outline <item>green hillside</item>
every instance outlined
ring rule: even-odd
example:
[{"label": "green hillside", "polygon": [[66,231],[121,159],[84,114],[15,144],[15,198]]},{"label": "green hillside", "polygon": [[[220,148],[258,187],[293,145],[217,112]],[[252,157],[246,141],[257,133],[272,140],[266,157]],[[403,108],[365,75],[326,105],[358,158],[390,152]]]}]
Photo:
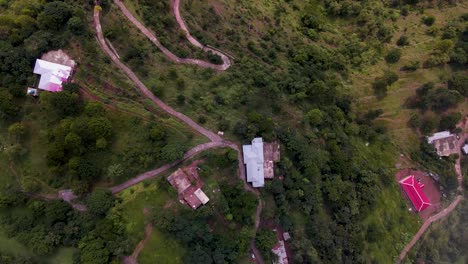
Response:
[{"label": "green hillside", "polygon": [[[181,1],[180,12],[191,34],[202,43],[229,55],[233,63],[225,72],[172,61],[129,21],[114,2],[102,0],[96,8],[93,1],[0,0],[0,233],[0,247],[0,262],[13,263],[20,261],[56,263],[72,258],[74,263],[115,263],[130,255],[143,236],[146,223],[153,223],[153,231],[137,260],[141,263],[245,263],[250,255],[250,240],[255,238],[254,213],[259,197],[263,206],[256,244],[267,264],[274,260],[266,229],[278,225],[293,236],[289,244],[292,263],[393,263],[423,222],[417,215],[410,213],[394,177],[399,168],[418,168],[444,175],[440,182],[447,195],[441,203],[446,205],[455,195],[456,175],[452,165],[457,156],[439,159],[423,137],[439,130],[457,131],[454,126],[468,114],[468,83],[466,66],[468,61],[468,1],[405,1],[295,0],[249,1],[215,0]],[[275,168],[276,177],[255,195],[243,188],[237,174],[236,152],[227,149],[211,150],[196,156],[206,161],[200,172],[211,197],[211,203],[195,212],[177,203],[177,196],[164,179],[169,171],[129,188],[114,196],[106,189],[150,170],[181,159],[186,151],[209,140],[194,130],[193,126],[169,114],[140,92],[138,86],[105,53],[97,40],[93,16],[95,10],[99,12],[103,35],[117,57],[163,102],[213,132],[223,131],[225,139],[241,145],[260,135],[266,141],[278,141],[281,146],[281,160]],[[156,35],[161,44],[181,59],[194,58],[220,66],[222,58],[193,46],[187,39],[172,11],[174,1],[121,0],[131,13]],[[63,49],[77,64],[72,80],[60,93],[42,92],[38,98],[26,96],[26,88],[38,83],[32,72],[36,58],[51,50]],[[78,196],[78,202],[88,206],[88,212],[73,211],[69,204],[54,199],[57,191],[71,188]]]}]

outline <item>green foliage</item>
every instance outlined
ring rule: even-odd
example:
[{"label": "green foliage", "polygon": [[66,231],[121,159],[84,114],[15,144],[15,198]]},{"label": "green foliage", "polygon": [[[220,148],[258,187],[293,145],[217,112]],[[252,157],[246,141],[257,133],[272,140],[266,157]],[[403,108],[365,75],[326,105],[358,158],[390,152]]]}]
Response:
[{"label": "green foliage", "polygon": [[271,259],[272,254],[271,251],[273,247],[278,241],[276,234],[276,232],[266,229],[261,229],[257,234],[255,238],[255,243],[258,248],[261,252],[263,257],[268,257],[265,259]]},{"label": "green foliage", "polygon": [[392,85],[394,83],[399,79],[398,74],[394,73],[395,72],[386,71],[382,77],[379,77],[375,79],[372,85],[374,90],[375,95],[380,99],[385,97],[387,93],[388,86]]},{"label": "green foliage", "polygon": [[9,118],[13,117],[17,114],[18,108],[13,102],[13,97],[10,93],[10,92],[3,88],[0,88],[0,118]]},{"label": "green foliage", "polygon": [[464,72],[456,72],[448,82],[448,87],[449,89],[458,91],[459,93],[465,97],[468,97],[468,75]]},{"label": "green foliage", "polygon": [[458,112],[455,112],[442,116],[439,126],[439,130],[453,130],[461,119],[462,118],[462,114]]},{"label": "green foliage", "polygon": [[107,213],[109,209],[113,207],[115,199],[110,191],[107,190],[97,189],[89,195],[89,196],[86,200],[86,204],[88,208],[90,213],[96,216],[103,216]]},{"label": "green foliage", "polygon": [[39,28],[43,29],[58,30],[62,28],[65,25],[72,15],[72,11],[70,6],[66,2],[55,1],[54,2],[50,2],[45,5],[43,10],[38,16],[38,22]]},{"label": "green foliage", "polygon": [[430,15],[428,16],[423,16],[422,21],[426,26],[432,26],[435,22],[436,18],[434,16]]},{"label": "green foliage", "polygon": [[399,46],[408,46],[410,43],[408,37],[406,35],[402,35],[397,41],[396,44]]},{"label": "green foliage", "polygon": [[398,62],[400,60],[402,53],[401,49],[395,48],[389,51],[385,57],[386,62],[392,64]]}]

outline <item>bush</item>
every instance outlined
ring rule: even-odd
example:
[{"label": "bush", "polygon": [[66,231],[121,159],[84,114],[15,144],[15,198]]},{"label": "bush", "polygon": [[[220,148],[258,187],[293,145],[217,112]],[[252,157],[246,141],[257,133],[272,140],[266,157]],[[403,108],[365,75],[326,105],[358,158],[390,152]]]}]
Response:
[{"label": "bush", "polygon": [[458,91],[459,93],[465,97],[468,97],[468,75],[464,72],[460,72],[453,74],[452,78],[448,81],[448,87],[449,89]]},{"label": "bush", "polygon": [[401,69],[403,71],[413,72],[420,68],[420,62],[418,61],[413,61],[403,66]]},{"label": "bush", "polygon": [[396,44],[399,46],[405,46],[409,45],[409,40],[407,36],[404,35],[402,36],[397,40]]},{"label": "bush", "polygon": [[439,126],[439,130],[454,130],[457,124],[461,119],[462,117],[461,113],[457,112],[453,112],[455,113],[452,113],[442,116]]},{"label": "bush", "polygon": [[375,95],[380,99],[386,96],[387,91],[387,87],[391,85],[396,82],[399,78],[398,76],[399,75],[394,72],[386,71],[383,76],[375,79],[374,83],[372,84],[374,91]]},{"label": "bush", "polygon": [[396,48],[395,48],[391,50],[390,50],[385,57],[386,62],[389,63],[395,63],[399,61],[401,57],[402,53],[400,49]]},{"label": "bush", "polygon": [[433,16],[425,16],[422,18],[422,22],[427,26],[432,26],[435,22],[435,17]]}]

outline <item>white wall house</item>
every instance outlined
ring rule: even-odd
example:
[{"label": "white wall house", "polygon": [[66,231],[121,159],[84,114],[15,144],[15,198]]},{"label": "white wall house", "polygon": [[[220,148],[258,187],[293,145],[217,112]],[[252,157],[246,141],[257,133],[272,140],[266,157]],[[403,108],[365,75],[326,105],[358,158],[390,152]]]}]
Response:
[{"label": "white wall house", "polygon": [[253,187],[264,187],[264,159],[263,146],[263,142],[262,138],[254,138],[251,145],[243,145],[243,149],[244,163],[246,166],[247,182],[251,182]]},{"label": "white wall house", "polygon": [[52,92],[59,92],[63,90],[62,85],[63,82],[67,81],[70,76],[72,71],[71,67],[59,64],[46,61],[45,60],[37,59],[34,69],[34,73],[41,75],[40,80],[38,87],[39,89],[46,90]]}]

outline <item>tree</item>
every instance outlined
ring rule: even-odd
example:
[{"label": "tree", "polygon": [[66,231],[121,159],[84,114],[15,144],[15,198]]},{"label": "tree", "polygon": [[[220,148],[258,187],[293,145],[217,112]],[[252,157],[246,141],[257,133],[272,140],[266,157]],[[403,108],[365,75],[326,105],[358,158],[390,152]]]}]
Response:
[{"label": "tree", "polygon": [[114,180],[118,178],[124,174],[124,169],[122,165],[120,164],[113,164],[109,166],[107,170],[107,177]]},{"label": "tree", "polygon": [[100,217],[106,214],[110,208],[112,208],[114,205],[115,198],[109,190],[98,189],[96,190],[90,194],[86,200],[86,204],[89,210],[89,212],[96,216]]},{"label": "tree", "polygon": [[454,74],[453,74],[452,78],[448,81],[448,88],[454,90],[458,91],[459,93],[465,97],[468,97],[468,74],[465,72],[458,72]]},{"label": "tree", "polygon": [[456,126],[459,121],[461,120],[462,116],[460,112],[455,112],[442,116],[439,126],[439,130],[450,130],[455,129]]},{"label": "tree", "polygon": [[100,138],[96,140],[96,148],[101,150],[106,148],[108,143],[107,144],[107,140],[104,138]]},{"label": "tree", "polygon": [[267,229],[261,229],[257,234],[255,238],[255,243],[256,245],[262,253],[263,256],[267,258],[271,256],[271,251],[274,246],[278,241],[276,234],[274,231]]},{"label": "tree", "polygon": [[82,146],[81,143],[82,143],[81,139],[76,133],[72,132],[69,132],[65,138],[65,149],[72,153],[78,154],[82,151],[80,150]]},{"label": "tree", "polygon": [[106,111],[102,105],[101,103],[92,101],[90,101],[86,103],[84,111],[87,116],[92,117],[101,117],[105,115]]},{"label": "tree", "polygon": [[101,174],[101,171],[96,165],[89,161],[81,161],[79,164],[77,171],[78,175],[80,179],[89,182],[98,180]]},{"label": "tree", "polygon": [[109,255],[110,253],[106,247],[104,240],[100,238],[96,238],[89,235],[81,239],[78,246],[80,249],[80,263],[85,264],[107,264],[109,260]]},{"label": "tree", "polygon": [[45,4],[43,11],[39,14],[37,19],[39,27],[46,30],[49,29],[54,30],[58,30],[64,26],[72,15],[72,11],[70,6],[66,2],[55,1]]},{"label": "tree", "polygon": [[402,54],[401,49],[395,48],[389,51],[385,57],[386,62],[392,64],[398,62],[400,59]]},{"label": "tree", "polygon": [[74,93],[61,92],[59,93],[45,93],[41,94],[40,101],[42,105],[44,105],[47,110],[51,112],[56,114],[57,116],[61,118],[75,115],[79,113],[81,109],[80,101],[78,95]]},{"label": "tree", "polygon": [[4,88],[0,88],[0,118],[10,118],[16,115],[18,111],[18,109],[13,102],[13,96]]},{"label": "tree", "polygon": [[24,124],[18,122],[9,126],[8,130],[10,137],[14,138],[16,142],[19,142],[21,139],[26,133],[26,129],[24,125]]},{"label": "tree", "polygon": [[71,32],[78,36],[82,34],[83,33],[85,29],[84,24],[81,18],[79,17],[73,16],[75,17],[70,18],[67,24],[67,26]]},{"label": "tree", "polygon": [[432,26],[434,23],[436,19],[434,16],[430,15],[431,16],[425,16],[422,18],[422,22],[427,26]]},{"label": "tree", "polygon": [[321,110],[319,109],[312,109],[305,115],[306,119],[312,127],[313,126],[317,126],[321,124],[323,120],[323,114]]},{"label": "tree", "polygon": [[110,121],[105,117],[92,117],[87,123],[88,129],[87,129],[90,136],[94,139],[104,138],[105,139],[110,137],[112,133],[112,125]]},{"label": "tree", "polygon": [[178,160],[183,158],[186,148],[185,144],[182,144],[179,142],[172,141],[165,145],[161,150],[161,158],[165,160],[166,161],[173,161]]},{"label": "tree", "polygon": [[409,45],[409,40],[407,36],[403,35],[397,40],[396,44],[399,46],[405,46]]},{"label": "tree", "polygon": [[438,88],[430,91],[426,97],[424,98],[424,102],[426,106],[434,111],[444,111],[452,107],[454,107],[463,100],[463,96],[461,96],[459,92],[455,90],[451,90],[443,88]]}]

